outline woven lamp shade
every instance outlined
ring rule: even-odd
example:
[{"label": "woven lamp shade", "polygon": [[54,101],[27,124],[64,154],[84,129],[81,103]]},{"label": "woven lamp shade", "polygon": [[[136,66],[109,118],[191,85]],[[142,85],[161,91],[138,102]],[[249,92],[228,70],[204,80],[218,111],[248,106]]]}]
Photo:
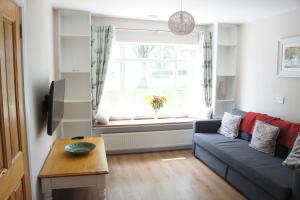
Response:
[{"label": "woven lamp shade", "polygon": [[171,15],[168,22],[169,30],[170,28],[171,32],[177,35],[186,35],[190,33],[194,30],[195,24],[195,22],[193,16],[189,13],[185,11],[178,11]]}]

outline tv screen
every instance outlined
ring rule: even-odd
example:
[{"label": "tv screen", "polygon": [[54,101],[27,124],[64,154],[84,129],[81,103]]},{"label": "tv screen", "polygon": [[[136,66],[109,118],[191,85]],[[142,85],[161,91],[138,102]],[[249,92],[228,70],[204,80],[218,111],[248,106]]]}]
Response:
[{"label": "tv screen", "polygon": [[61,121],[63,117],[64,111],[64,106],[65,86],[65,80],[60,80],[58,81],[52,81],[47,99],[48,105],[48,110],[47,108],[48,113],[48,117],[47,130],[48,135],[52,135]]}]

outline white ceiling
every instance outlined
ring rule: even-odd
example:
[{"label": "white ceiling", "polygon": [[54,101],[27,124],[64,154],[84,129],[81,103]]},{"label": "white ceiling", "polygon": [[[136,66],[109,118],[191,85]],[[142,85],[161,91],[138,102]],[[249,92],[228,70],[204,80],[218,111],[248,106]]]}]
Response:
[{"label": "white ceiling", "polygon": [[[263,18],[283,13],[300,7],[300,0],[183,0],[183,10],[190,12],[194,17],[197,24],[204,24],[216,22],[221,22],[242,23],[252,21],[256,19]],[[171,14],[180,9],[180,0],[51,0],[55,7],[90,10],[93,14],[97,14],[106,16],[110,16],[128,18],[143,19],[167,21]],[[151,18],[147,15],[157,15],[157,18]]]}]

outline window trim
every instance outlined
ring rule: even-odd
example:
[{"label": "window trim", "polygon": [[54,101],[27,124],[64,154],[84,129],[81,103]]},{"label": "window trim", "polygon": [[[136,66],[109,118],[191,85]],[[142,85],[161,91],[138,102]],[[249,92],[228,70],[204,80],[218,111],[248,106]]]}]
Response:
[{"label": "window trim", "polygon": [[[194,47],[195,51],[197,49],[197,45],[195,44],[170,44],[150,43],[128,42],[115,42],[115,44],[119,45],[120,51],[120,58],[113,58],[108,62],[113,63],[121,64],[120,65],[120,92],[121,98],[125,98],[125,89],[126,91],[125,82],[125,68],[126,62],[154,62],[169,63],[173,63],[175,67],[171,68],[174,75],[174,84],[172,87],[172,95],[176,94],[175,90],[176,91],[179,91],[178,84],[178,73],[176,73],[179,65],[181,63],[191,64],[195,62],[200,56],[198,49],[197,52],[197,56],[193,59],[187,59],[178,58],[179,57],[179,52],[180,52],[176,47],[175,50],[176,58],[177,58],[179,59],[171,58],[173,59],[165,59],[159,58],[161,59],[145,58],[125,58],[125,49],[123,45],[121,44],[137,44],[154,45],[177,46],[189,46]],[[124,120],[137,120],[146,119],[144,118],[150,119],[154,117],[150,115],[148,116],[149,115],[145,116],[139,116],[117,117],[113,117],[115,121]],[[166,116],[160,115],[159,118],[169,119],[174,118],[183,117],[188,118],[189,116],[188,111],[185,113],[181,113],[177,116],[174,116],[170,115]],[[174,98],[175,102],[178,98]],[[116,90],[110,90],[113,91],[118,91]]]}]

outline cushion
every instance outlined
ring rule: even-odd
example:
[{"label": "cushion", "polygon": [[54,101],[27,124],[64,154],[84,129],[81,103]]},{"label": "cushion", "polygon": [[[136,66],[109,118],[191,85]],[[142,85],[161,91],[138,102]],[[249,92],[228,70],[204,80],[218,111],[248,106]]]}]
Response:
[{"label": "cushion", "polygon": [[241,131],[239,134],[238,138],[245,140],[249,142],[250,142],[252,137],[251,134]]},{"label": "cushion", "polygon": [[278,143],[278,139],[277,138],[277,142],[275,150],[275,156],[280,157],[286,159],[289,154],[291,150],[292,149],[289,149],[286,147]]},{"label": "cushion", "polygon": [[287,166],[293,169],[295,169],[300,168],[300,133],[299,133],[296,140],[291,152],[290,153],[287,158],[286,158],[282,164]]},{"label": "cushion", "polygon": [[234,138],[238,136],[239,130],[239,126],[242,118],[241,116],[233,115],[229,113],[225,112],[223,117],[222,119],[221,126],[218,130],[218,134],[219,133],[227,137],[229,137]]},{"label": "cushion", "polygon": [[240,130],[247,133],[252,134],[255,124],[256,120],[259,120],[272,125],[276,126],[280,128],[280,131],[278,139],[278,143],[285,147],[289,149],[292,149],[294,143],[300,130],[300,124],[295,123],[283,120],[279,118],[269,116],[265,114],[252,112],[248,112],[244,114],[243,119],[240,126]]},{"label": "cushion", "polygon": [[278,127],[265,123],[261,121],[257,120],[255,126],[252,137],[251,142],[249,146],[256,149],[257,150],[271,155],[275,155],[275,152],[276,140],[278,136],[280,130]]},{"label": "cushion", "polygon": [[291,191],[293,174],[293,170],[281,165],[283,158],[274,157],[264,153],[257,151],[254,149],[249,147],[249,143],[245,140],[228,138],[216,133],[215,134],[211,133],[208,134],[196,133],[194,137],[196,144],[209,152],[220,160],[227,164],[236,171],[243,175],[253,183],[257,185],[278,199],[289,199],[291,196]]},{"label": "cushion", "polygon": [[291,122],[283,120],[275,120],[275,121],[271,123],[271,124],[280,128],[280,132],[278,140],[278,143],[290,149],[292,149],[297,137],[299,132],[300,132],[300,124],[298,124]]},{"label": "cushion", "polygon": [[109,120],[110,116],[108,112],[104,110],[98,110],[97,114],[95,116],[96,122],[99,124],[109,124]]},{"label": "cushion", "polygon": [[250,134],[254,133],[253,132],[256,121],[257,120],[259,120],[269,124],[272,124],[272,121],[280,119],[278,118],[272,117],[265,114],[252,112],[247,112],[243,117],[243,119],[240,128],[241,131],[246,132]]},{"label": "cushion", "polygon": [[235,109],[232,109],[231,114],[243,117],[246,112],[243,111],[237,108],[233,108]]}]

